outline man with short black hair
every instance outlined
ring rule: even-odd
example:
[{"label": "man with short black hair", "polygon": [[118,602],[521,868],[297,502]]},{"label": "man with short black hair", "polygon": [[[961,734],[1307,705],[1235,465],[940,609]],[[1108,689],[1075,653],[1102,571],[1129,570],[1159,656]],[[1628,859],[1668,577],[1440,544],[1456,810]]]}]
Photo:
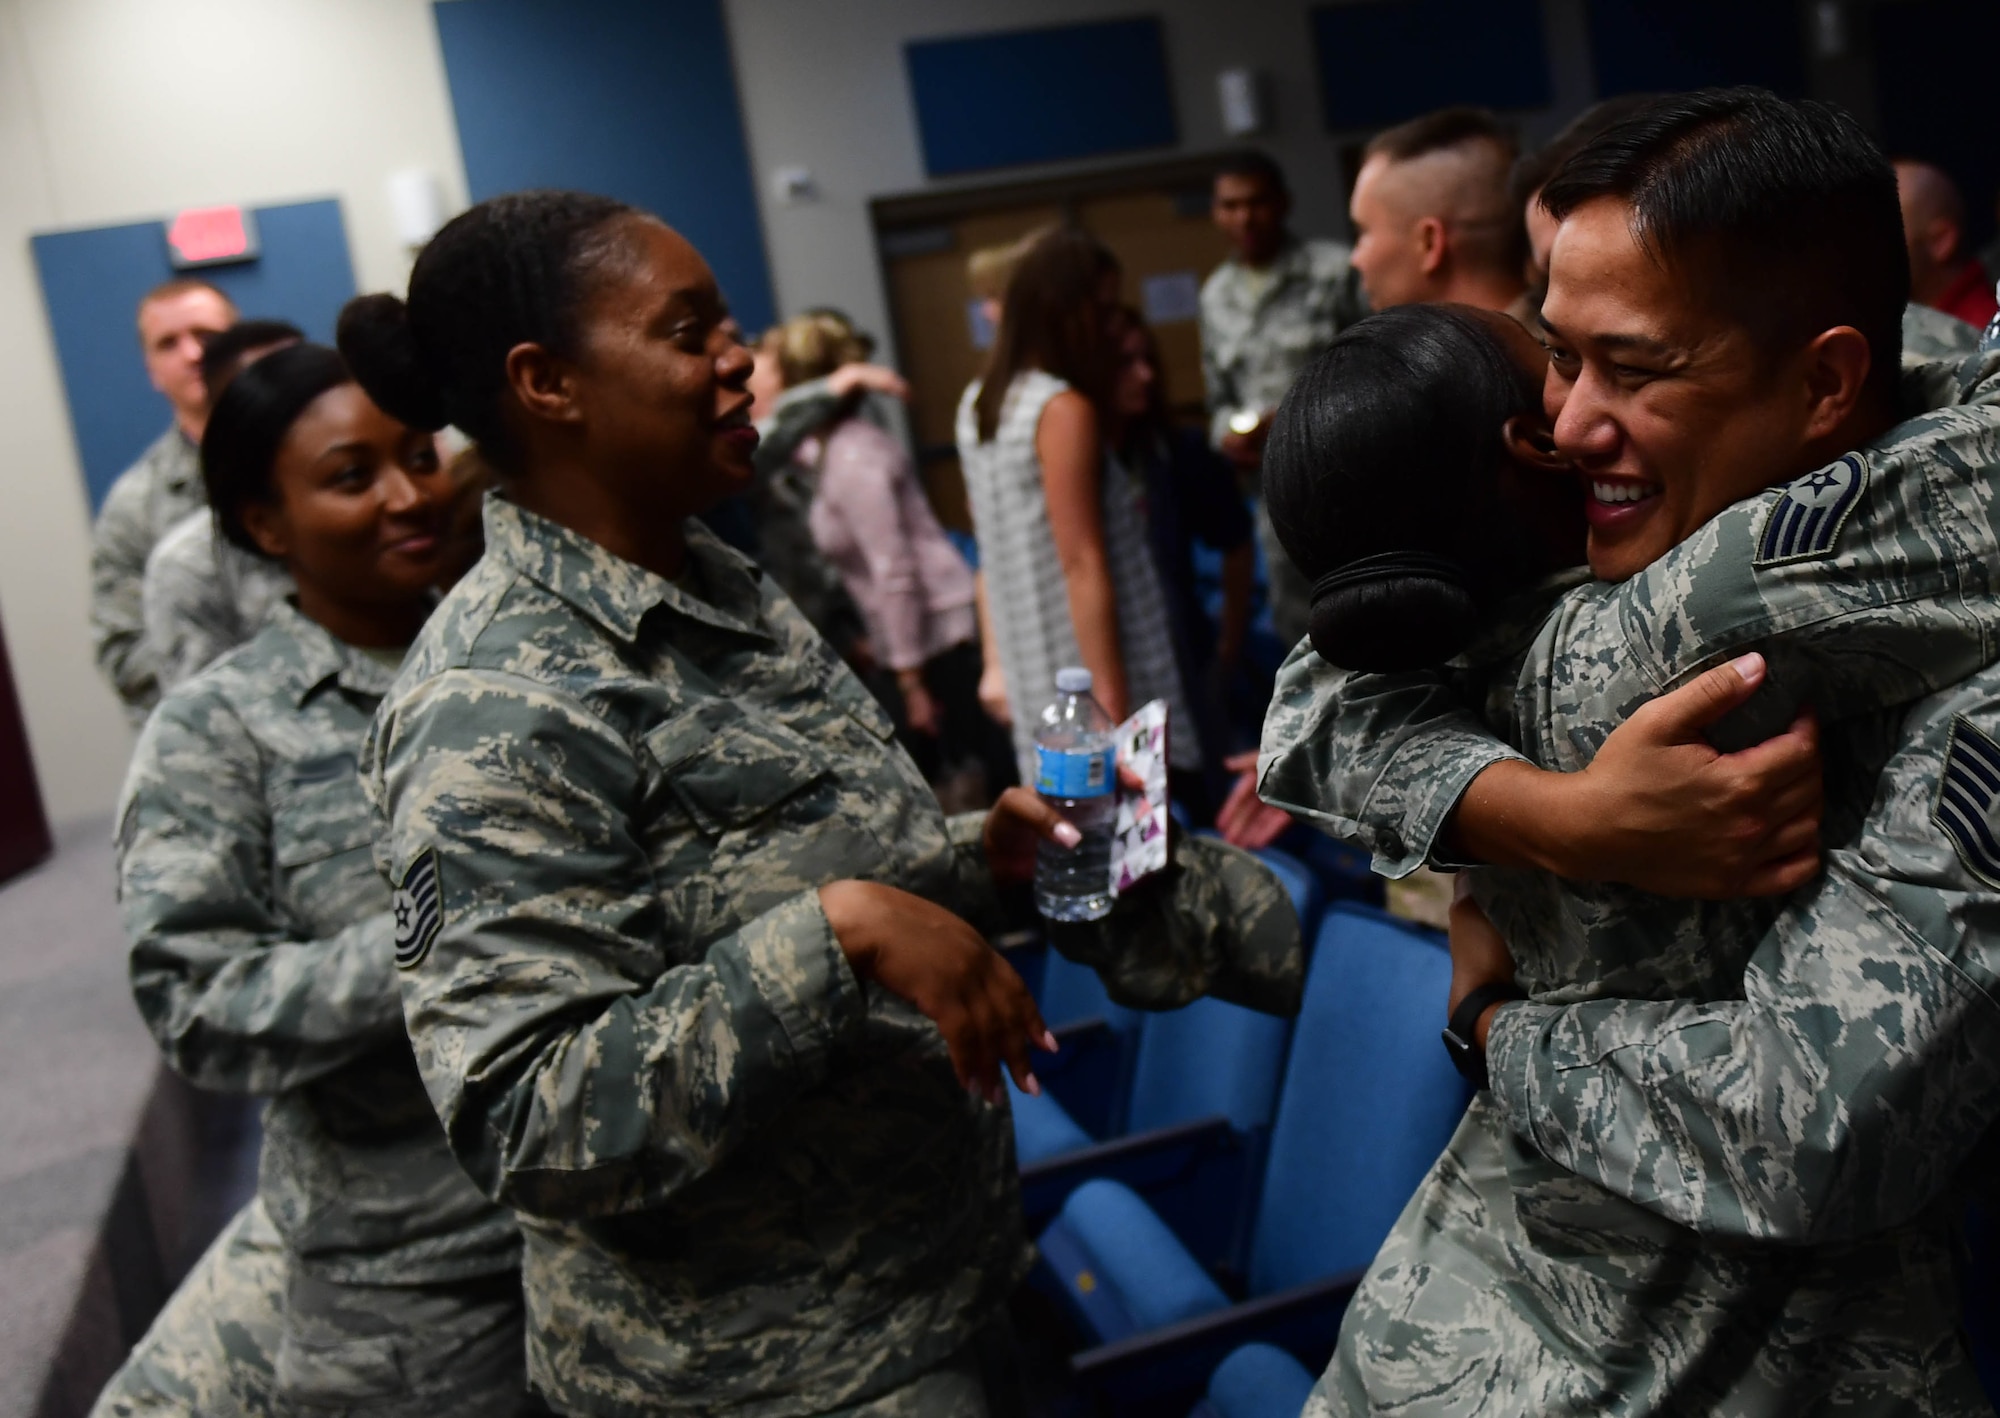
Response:
[{"label": "man with short black hair", "polygon": [[1384,131],[1369,143],[1349,204],[1356,242],[1352,258],[1372,309],[1419,302],[1454,301],[1524,317],[1524,240],[1520,206],[1510,200],[1508,181],[1517,150],[1513,135],[1484,109],[1453,106]]},{"label": "man with short black hair", "polygon": [[[1283,171],[1267,154],[1249,150],[1225,157],[1216,167],[1210,213],[1232,254],[1207,278],[1200,295],[1202,352],[1212,444],[1248,479],[1259,469],[1270,416],[1302,366],[1364,311],[1345,244],[1323,239],[1300,240],[1287,229],[1292,202]],[[1266,564],[1275,628],[1288,645],[1305,634],[1310,593],[1278,543],[1259,499],[1258,533]]]},{"label": "man with short black hair", "polygon": [[137,327],[149,378],[173,408],[173,424],[111,485],[93,527],[91,624],[95,659],[135,725],[142,724],[160,692],[143,636],[142,587],[146,560],[161,537],[178,522],[204,505],[197,452],[209,411],[209,396],[199,371],[205,340],[234,324],[238,314],[232,301],[215,286],[196,279],[176,278],[150,290],[137,307]]},{"label": "man with short black hair", "polygon": [[[1485,1089],[1369,1268],[1308,1413],[1990,1414],[1958,1336],[1954,1265],[1964,1187],[2000,1116],[2000,945],[1985,923],[2000,912],[2000,793],[1983,756],[2000,735],[2000,671],[1977,658],[1904,661],[1916,699],[1820,703],[1824,778],[1823,875],[1788,898],[1742,899],[1738,886],[1663,885],[1661,858],[1699,853],[1700,843],[1613,843],[1630,825],[1591,817],[1588,767],[1614,727],[1634,731],[1648,695],[1779,636],[1768,681],[1779,692],[1820,653],[1869,666],[1870,628],[1910,622],[1923,605],[1991,608],[2000,450],[2000,356],[1902,373],[1898,358],[1907,275],[1893,171],[1847,114],[1752,89],[1666,97],[1595,138],[1549,181],[1542,200],[1559,220],[1545,320],[1554,444],[1585,482],[1593,584],[1566,593],[1504,693],[1523,755],[1473,728],[1457,703],[1383,710],[1403,682],[1363,685],[1296,657],[1281,678],[1278,741],[1344,764],[1336,782],[1274,754],[1263,781],[1285,780],[1294,808],[1345,821],[1389,873],[1427,859],[1483,864],[1475,891],[1507,937],[1453,930],[1452,1036]],[[1897,546],[1842,540],[1857,526],[1901,520]],[[1720,760],[1693,730],[1686,741],[1690,771]],[[1634,662],[1646,665],[1636,700],[1614,687]],[[1773,862],[1811,852],[1780,831]],[[1896,580],[1918,560],[1937,568],[1923,585]]]},{"label": "man with short black hair", "polygon": [[1913,300],[1983,329],[2000,309],[1992,279],[1968,248],[1966,208],[1956,184],[1942,169],[1930,163],[1908,158],[1896,160],[1895,169],[1911,277],[1911,293]]}]

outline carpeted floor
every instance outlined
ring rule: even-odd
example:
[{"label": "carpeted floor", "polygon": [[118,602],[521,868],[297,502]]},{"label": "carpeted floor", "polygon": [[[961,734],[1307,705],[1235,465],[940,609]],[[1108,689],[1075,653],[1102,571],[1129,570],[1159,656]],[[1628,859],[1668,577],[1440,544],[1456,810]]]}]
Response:
[{"label": "carpeted floor", "polygon": [[109,822],[100,818],[60,831],[52,860],[0,887],[0,1418],[54,1418],[82,1412],[192,1255],[240,1191],[241,1108],[212,1109],[166,1073],[128,995],[124,943],[115,901]]}]

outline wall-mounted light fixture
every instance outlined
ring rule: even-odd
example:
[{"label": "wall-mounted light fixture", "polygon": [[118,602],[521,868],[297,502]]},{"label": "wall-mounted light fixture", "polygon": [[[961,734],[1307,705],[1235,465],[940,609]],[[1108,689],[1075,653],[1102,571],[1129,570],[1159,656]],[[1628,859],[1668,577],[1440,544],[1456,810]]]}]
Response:
[{"label": "wall-mounted light fixture", "polygon": [[415,249],[424,246],[446,220],[446,201],[441,184],[433,172],[423,169],[406,169],[391,174],[386,183],[393,222],[399,242],[407,248]]}]

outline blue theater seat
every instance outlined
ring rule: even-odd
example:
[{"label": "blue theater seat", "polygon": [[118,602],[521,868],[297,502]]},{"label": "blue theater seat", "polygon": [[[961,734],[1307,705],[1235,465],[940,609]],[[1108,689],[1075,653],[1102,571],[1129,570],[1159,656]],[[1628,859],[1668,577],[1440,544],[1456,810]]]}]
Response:
[{"label": "blue theater seat", "polygon": [[1298,1418],[1315,1382],[1315,1376],[1289,1352],[1267,1344],[1255,1343],[1238,1348],[1216,1368],[1205,1396],[1188,1418]]},{"label": "blue theater seat", "polygon": [[[1289,1021],[1217,1000],[1201,999],[1181,1009],[1139,1015],[1128,1090],[1121,1105],[1103,1111],[1122,1120],[1121,1128],[1094,1132],[1074,1118],[1053,1089],[1036,1099],[1014,1093],[1016,1146],[1023,1182],[1023,1205],[1032,1227],[1052,1215],[1077,1186],[1095,1177],[1115,1177],[1143,1192],[1208,1263],[1240,1269],[1245,1235],[1239,1223],[1255,1186],[1273,1113],[1290,1033]],[[1308,933],[1321,913],[1318,882],[1300,863],[1282,852],[1259,852],[1287,890]],[[1102,1007],[1102,985],[1065,960],[1055,974],[1068,1010]]]},{"label": "blue theater seat", "polygon": [[1215,999],[1201,999],[1181,1009],[1146,1015],[1141,1023],[1127,1111],[1129,1129],[1119,1136],[1092,1140],[1050,1098],[1015,1098],[1016,1145],[1021,1167],[1023,1207],[1032,1227],[1055,1214],[1072,1192],[1091,1179],[1114,1178],[1144,1195],[1204,1264],[1240,1271],[1248,1234],[1242,1223],[1257,1182],[1283,1071],[1292,1022]]},{"label": "blue theater seat", "polygon": [[1107,1137],[1121,1129],[1142,1012],[1112,1002],[1096,972],[1049,950],[1043,963],[1039,1004],[1043,1017],[1060,1045],[1056,1056],[1037,1055],[1033,1066],[1048,1098],[1057,1103],[1087,1137]]},{"label": "blue theater seat", "polygon": [[1040,1283],[1055,1290],[1093,1345],[1072,1361],[1078,1377],[1117,1412],[1185,1411],[1225,1354],[1248,1340],[1264,1340],[1323,1364],[1354,1284],[1457,1123],[1468,1096],[1437,1038],[1449,986],[1450,962],[1441,937],[1366,907],[1337,902],[1318,932],[1251,1231],[1245,1298],[1235,1302],[1144,1200],[1113,1181],[1078,1188],[1043,1234]]}]

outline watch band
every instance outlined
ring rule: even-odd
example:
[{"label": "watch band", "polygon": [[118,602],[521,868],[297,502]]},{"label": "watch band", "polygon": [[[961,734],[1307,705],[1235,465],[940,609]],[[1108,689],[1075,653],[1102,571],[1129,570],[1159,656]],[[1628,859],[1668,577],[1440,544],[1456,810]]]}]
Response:
[{"label": "watch band", "polygon": [[1526,992],[1512,982],[1492,982],[1468,992],[1452,1013],[1443,1034],[1443,1041],[1458,1071],[1479,1091],[1490,1086],[1486,1049],[1476,1043],[1476,1025],[1481,1014],[1493,1004],[1527,999]]}]

